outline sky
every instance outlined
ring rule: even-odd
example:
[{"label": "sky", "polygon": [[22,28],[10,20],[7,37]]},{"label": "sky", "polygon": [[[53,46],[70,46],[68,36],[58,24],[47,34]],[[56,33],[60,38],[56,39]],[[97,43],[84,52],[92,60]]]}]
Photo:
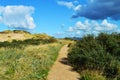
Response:
[{"label": "sky", "polygon": [[21,30],[26,30],[32,33],[45,33],[59,38],[60,37],[81,37],[88,34],[92,34],[97,35],[101,32],[112,33],[112,32],[116,32],[120,33],[120,4],[119,6],[120,1],[118,0],[0,0],[0,31],[7,30],[16,30],[14,29]]}]

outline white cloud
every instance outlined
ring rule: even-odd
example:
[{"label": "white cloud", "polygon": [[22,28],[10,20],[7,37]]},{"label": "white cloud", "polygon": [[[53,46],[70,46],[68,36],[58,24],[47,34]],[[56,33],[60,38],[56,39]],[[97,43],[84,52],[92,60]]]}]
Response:
[{"label": "white cloud", "polygon": [[65,6],[70,9],[74,8],[74,6],[72,2],[60,1],[56,2],[60,5]]},{"label": "white cloud", "polygon": [[76,30],[80,30],[86,32],[86,31],[90,31],[91,27],[91,25],[87,19],[84,23],[80,21],[76,22],[75,26],[74,26]]},{"label": "white cloud", "polygon": [[[77,3],[79,2],[77,0],[72,2],[63,1],[59,1],[57,2],[58,4],[66,7],[75,11],[79,11],[81,7],[81,5]],[[79,5],[74,5],[77,4]]]},{"label": "white cloud", "polygon": [[116,24],[109,23],[107,20],[103,20],[103,23],[102,21],[101,26],[105,27],[105,30],[108,31],[112,31],[118,27]]},{"label": "white cloud", "polygon": [[118,26],[116,24],[110,23],[106,20],[106,19],[102,21],[101,24],[99,24],[96,22],[94,22],[94,29],[97,31],[101,32],[102,31],[109,32],[116,31],[116,30]]},{"label": "white cloud", "polygon": [[86,23],[81,23],[83,22],[79,21],[78,22],[77,21],[75,25],[76,29],[81,30],[86,30],[88,26],[87,25]]},{"label": "white cloud", "polygon": [[80,5],[78,5],[75,7],[74,8],[75,11],[79,11],[82,6]]},{"label": "white cloud", "polygon": [[34,12],[34,8],[31,6],[25,6],[19,5],[21,6],[7,6],[3,7],[5,6],[0,6],[0,15],[1,13],[0,18],[0,23],[4,24],[9,27],[11,28],[24,29],[31,29],[35,28],[35,24],[32,16],[30,15]]},{"label": "white cloud", "polygon": [[71,32],[75,32],[78,36],[78,34],[82,35],[81,34],[85,35],[88,34],[92,34],[96,35],[101,32],[111,32],[109,33],[114,32],[116,32],[114,31],[118,32],[118,26],[115,24],[111,23],[106,20],[100,21],[102,22],[92,21],[86,20],[83,22],[79,21],[75,23],[76,24],[72,27],[69,27],[68,31]]}]

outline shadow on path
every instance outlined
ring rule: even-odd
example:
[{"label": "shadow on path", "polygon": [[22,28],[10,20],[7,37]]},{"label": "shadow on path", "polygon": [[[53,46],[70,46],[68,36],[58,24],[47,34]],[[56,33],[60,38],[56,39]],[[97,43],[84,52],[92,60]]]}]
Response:
[{"label": "shadow on path", "polygon": [[70,65],[68,61],[68,58],[65,57],[63,58],[58,62],[62,62],[61,63],[66,65]]},{"label": "shadow on path", "polygon": [[68,53],[68,48],[66,44],[63,48],[62,47],[59,53],[59,55],[53,66],[50,71],[47,77],[47,80],[80,80],[79,77],[80,77],[78,73],[74,70],[68,61],[67,55]]}]

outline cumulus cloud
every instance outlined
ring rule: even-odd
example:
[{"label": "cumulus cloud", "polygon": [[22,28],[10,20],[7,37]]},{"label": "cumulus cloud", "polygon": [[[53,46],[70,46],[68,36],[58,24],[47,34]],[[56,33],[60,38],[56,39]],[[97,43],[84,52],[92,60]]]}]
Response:
[{"label": "cumulus cloud", "polygon": [[103,20],[98,22],[99,21],[93,20],[88,20],[82,21],[78,21],[72,26],[68,27],[68,29],[62,32],[57,32],[59,33],[53,34],[57,37],[66,37],[64,36],[69,37],[81,37],[88,34],[94,34],[95,36],[102,32],[110,33],[115,32],[120,32],[120,30],[117,24],[112,23],[110,22],[106,19]]},{"label": "cumulus cloud", "polygon": [[11,28],[22,29],[31,29],[35,28],[35,25],[33,17],[31,16],[34,11],[34,8],[31,6],[25,6],[19,5],[21,6],[0,6],[0,23],[4,24],[9,27]]},{"label": "cumulus cloud", "polygon": [[108,22],[106,19],[100,22],[94,21],[85,20],[85,22],[81,22],[81,21],[76,22],[74,26],[73,27],[69,27],[68,30],[68,32],[76,32],[76,34],[85,34],[83,35],[90,34],[95,34],[95,35],[101,32],[111,32],[109,33],[114,32],[116,31],[117,33],[118,28],[119,27],[115,24]]},{"label": "cumulus cloud", "polygon": [[[79,5],[77,0],[76,0],[72,2],[63,1],[59,1],[57,2],[58,4],[66,7],[75,11],[76,11],[80,10],[81,6],[80,3]],[[76,4],[77,4],[77,5],[76,6]]]},{"label": "cumulus cloud", "polygon": [[76,12],[75,15],[72,16],[72,18],[82,17],[86,17],[87,18],[96,20],[101,19],[105,19],[110,18],[114,20],[119,20],[120,18],[120,4],[119,6],[120,0],[89,0],[89,1],[86,5],[82,5],[80,9],[78,9],[80,10]]},{"label": "cumulus cloud", "polygon": [[91,24],[87,21],[89,20],[87,20],[83,23],[80,21],[76,22],[75,27],[75,29],[85,31],[89,31],[90,27]]},{"label": "cumulus cloud", "polygon": [[95,22],[94,25],[95,27],[93,28],[97,31],[101,31],[110,32],[116,31],[118,27],[116,24],[109,23],[107,20],[104,20],[100,23],[102,24],[99,24]]}]

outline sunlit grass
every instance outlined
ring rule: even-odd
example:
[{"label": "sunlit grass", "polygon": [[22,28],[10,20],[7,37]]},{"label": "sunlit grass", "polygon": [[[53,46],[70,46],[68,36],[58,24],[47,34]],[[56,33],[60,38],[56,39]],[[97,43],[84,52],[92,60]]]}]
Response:
[{"label": "sunlit grass", "polygon": [[83,72],[82,70],[80,74],[81,78],[80,80],[106,80],[105,76],[102,75],[102,73],[94,70],[84,70]]},{"label": "sunlit grass", "polygon": [[57,43],[52,43],[54,44],[49,44],[34,46],[28,46],[25,48],[17,49],[19,48],[0,48],[0,80],[46,80],[46,77],[50,68],[55,60],[62,45]]}]

